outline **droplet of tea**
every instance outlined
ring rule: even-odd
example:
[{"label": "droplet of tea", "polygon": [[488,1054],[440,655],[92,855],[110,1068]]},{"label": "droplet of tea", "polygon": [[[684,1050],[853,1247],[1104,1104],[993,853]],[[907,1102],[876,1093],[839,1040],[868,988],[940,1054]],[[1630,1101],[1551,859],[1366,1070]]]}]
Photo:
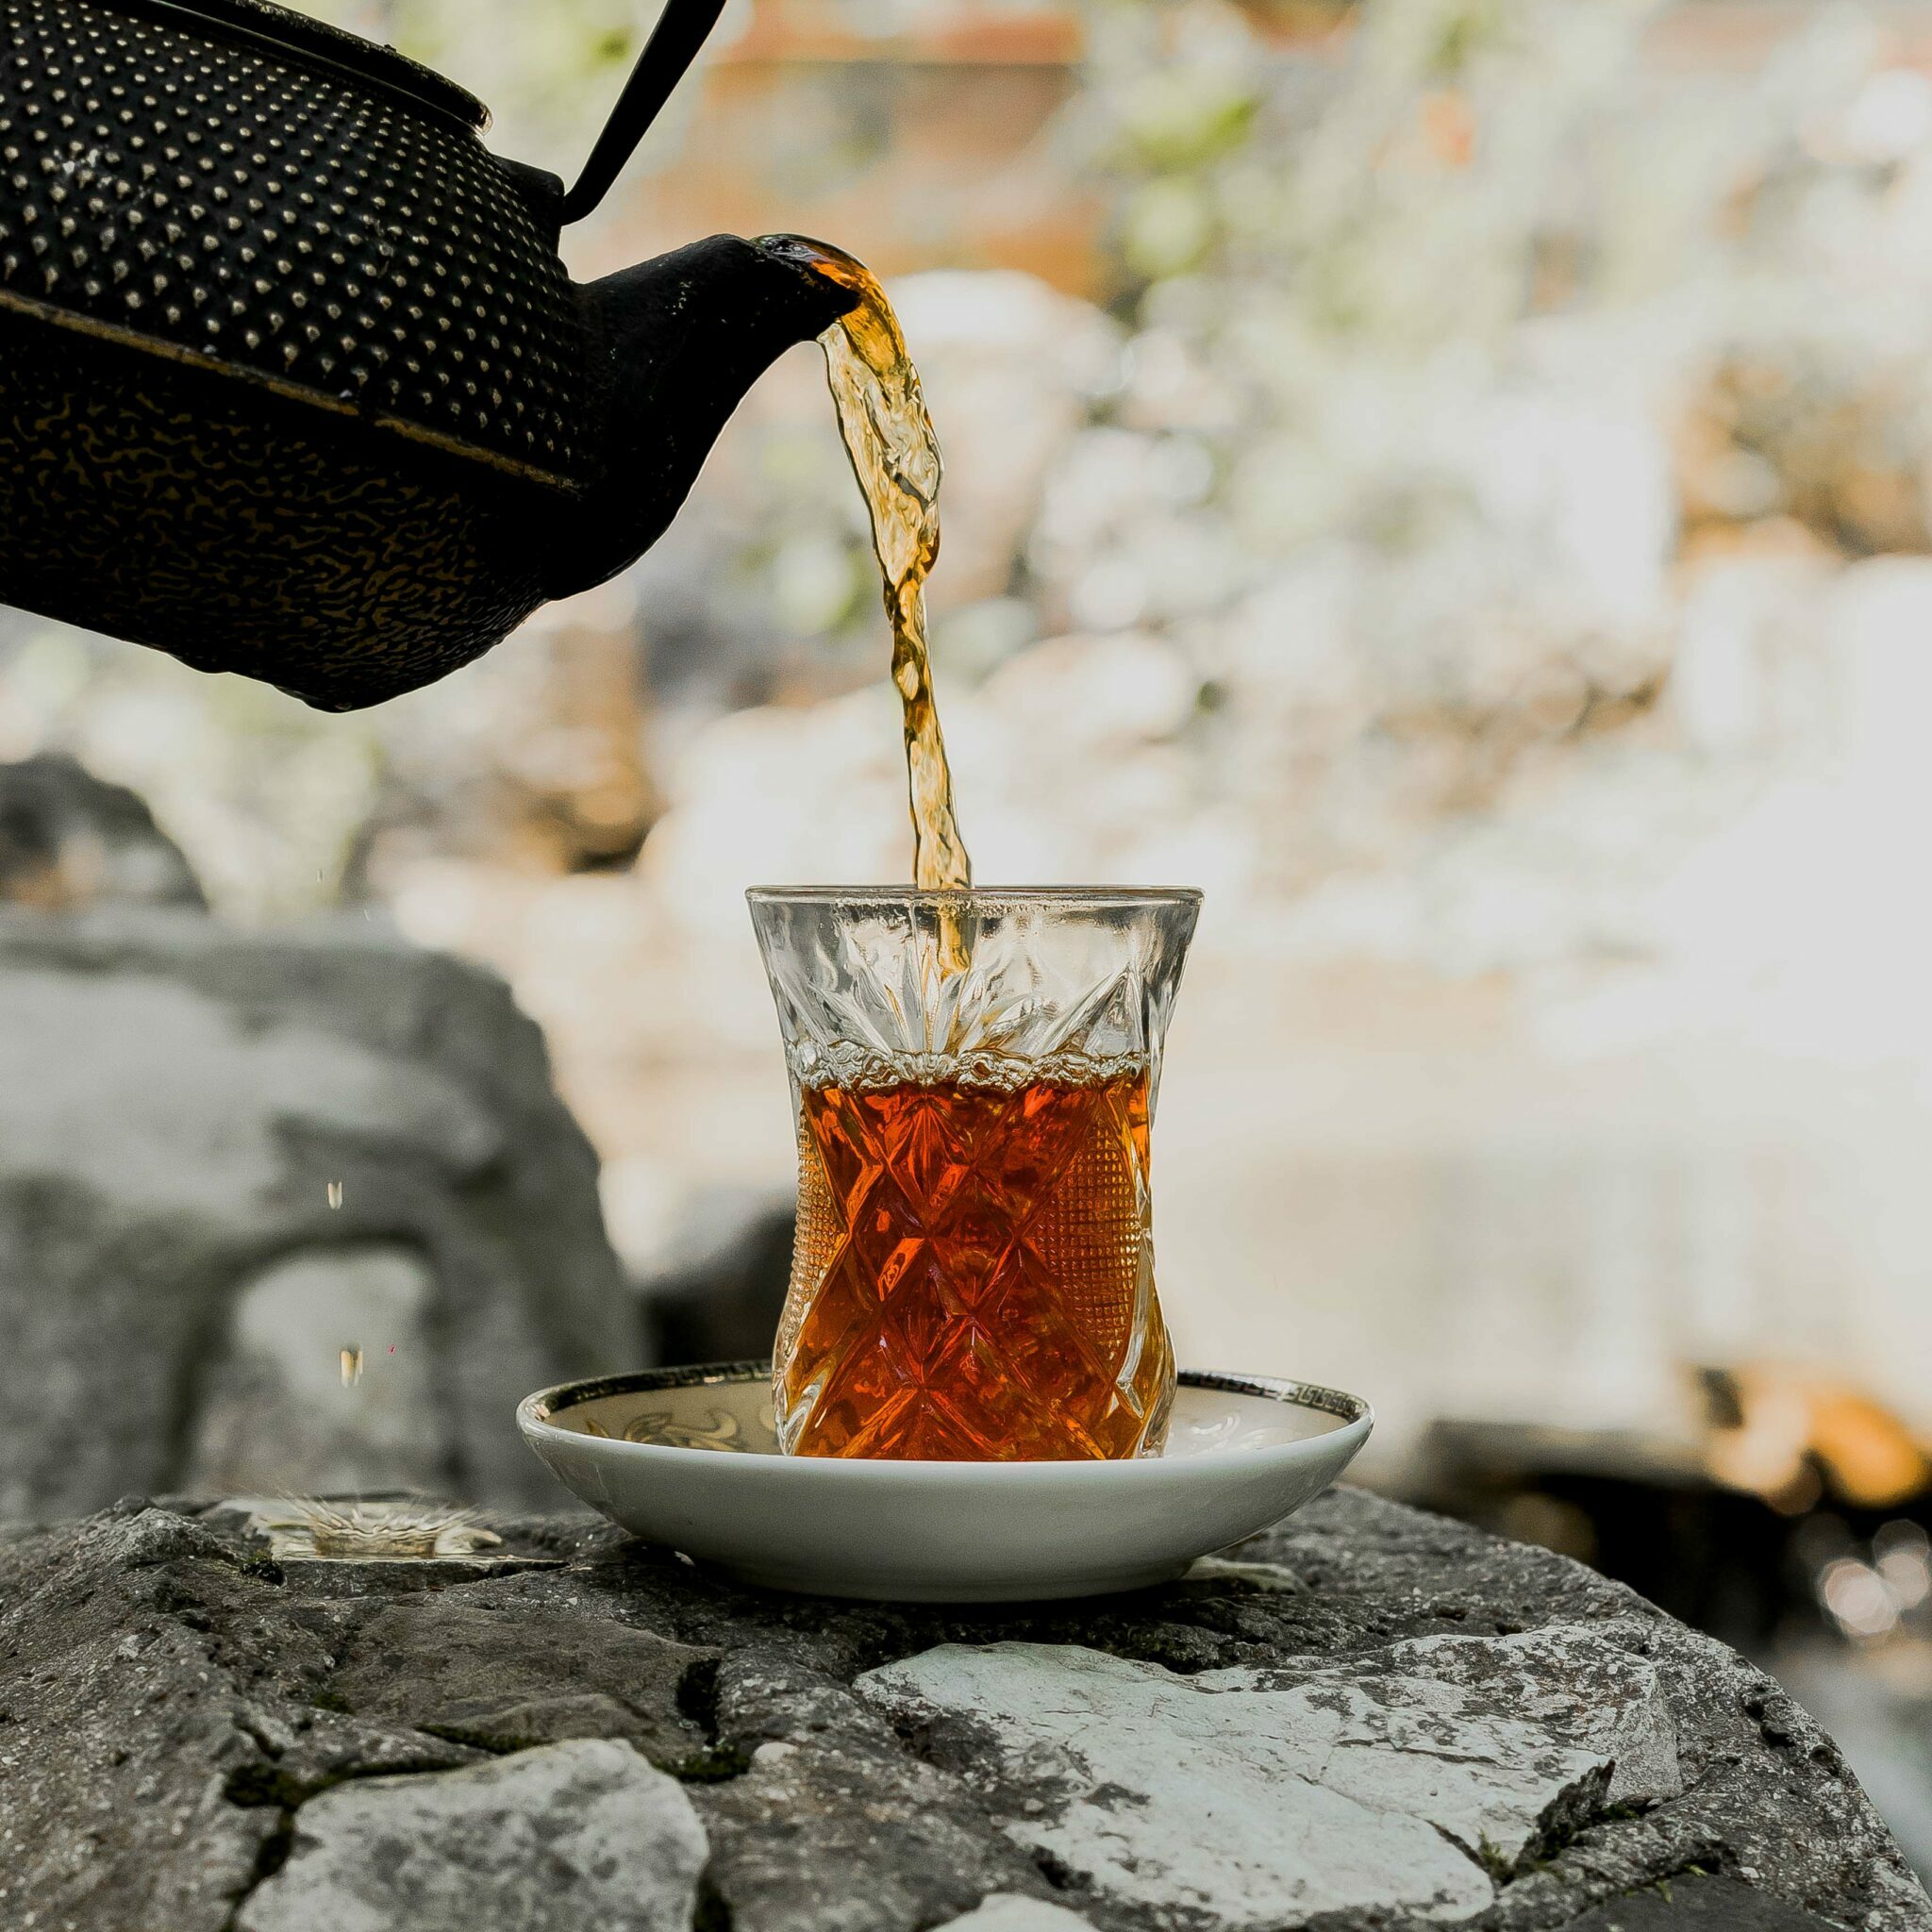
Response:
[{"label": "droplet of tea", "polygon": [[328,1181],[326,1188],[327,1206],[332,1209],[341,1209],[343,1200],[343,1185],[340,1178]]}]

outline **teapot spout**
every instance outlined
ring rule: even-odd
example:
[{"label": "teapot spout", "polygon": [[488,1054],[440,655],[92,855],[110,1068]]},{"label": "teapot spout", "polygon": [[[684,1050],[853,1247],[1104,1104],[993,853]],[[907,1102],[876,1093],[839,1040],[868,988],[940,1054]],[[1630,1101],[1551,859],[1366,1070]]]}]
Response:
[{"label": "teapot spout", "polygon": [[591,390],[601,412],[601,458],[596,479],[571,530],[556,544],[549,596],[574,595],[623,571],[657,541],[681,507],[720,431],[754,382],[787,347],[814,339],[855,304],[853,292],[817,272],[780,237],[753,242],[721,234],[588,285],[586,289],[595,363]]}]

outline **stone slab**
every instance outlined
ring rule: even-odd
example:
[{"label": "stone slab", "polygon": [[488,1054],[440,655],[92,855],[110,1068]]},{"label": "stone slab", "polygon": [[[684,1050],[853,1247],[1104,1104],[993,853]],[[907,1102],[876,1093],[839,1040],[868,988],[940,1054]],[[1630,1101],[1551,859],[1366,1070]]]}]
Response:
[{"label": "stone slab", "polygon": [[237,1932],[475,1932],[482,1926],[593,1925],[600,1932],[686,1932],[691,1924],[707,1840],[682,1787],[618,1741],[586,1740],[553,1744],[460,1770],[346,1784],[314,1798],[300,1810],[287,1862],[254,1890],[236,1919]]},{"label": "stone slab", "polygon": [[1614,1800],[1673,1798],[1682,1788],[1654,1665],[1618,1650],[1614,1634],[1567,1624],[1528,1637],[1431,1639],[1350,1658],[1345,1665],[1241,1667],[1186,1676],[1076,1645],[942,1646],[860,1677],[858,1692],[983,1795],[1006,1832],[1109,1902],[1248,1932],[1349,1909],[1396,1908],[1430,1919],[1464,1920],[1492,1904],[1498,1887],[1561,1831]]},{"label": "stone slab", "polygon": [[991,1894],[974,1910],[938,1928],[938,1932],[1091,1932],[1091,1922],[1051,1903],[1014,1894]]}]

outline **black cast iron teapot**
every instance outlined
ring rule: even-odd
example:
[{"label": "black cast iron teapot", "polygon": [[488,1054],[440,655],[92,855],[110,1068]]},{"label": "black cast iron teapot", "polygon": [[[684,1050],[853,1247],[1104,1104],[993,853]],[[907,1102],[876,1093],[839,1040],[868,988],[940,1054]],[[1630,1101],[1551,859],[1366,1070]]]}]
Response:
[{"label": "black cast iron teapot", "polygon": [[587,287],[571,283],[557,255],[560,227],[596,206],[715,21],[723,0],[671,0],[577,185],[490,154],[478,137],[487,113],[467,92],[400,55],[261,0],[0,0],[0,600],[160,648],[196,667],[260,676],[324,708],[354,709],[430,681],[493,645],[541,602],[601,583],[647,549],[675,515],[721,426],[753,381],[786,346],[819,335],[854,299],[784,242],[715,237]]}]

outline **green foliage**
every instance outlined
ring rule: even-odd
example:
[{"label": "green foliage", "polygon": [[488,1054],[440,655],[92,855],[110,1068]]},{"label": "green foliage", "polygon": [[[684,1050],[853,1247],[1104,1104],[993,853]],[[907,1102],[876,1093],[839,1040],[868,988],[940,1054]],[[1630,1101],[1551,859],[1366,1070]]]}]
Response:
[{"label": "green foliage", "polygon": [[1235,150],[1250,131],[1259,98],[1233,75],[1212,70],[1186,66],[1144,74],[1125,91],[1118,108],[1126,165],[1164,172],[1207,166]]}]

